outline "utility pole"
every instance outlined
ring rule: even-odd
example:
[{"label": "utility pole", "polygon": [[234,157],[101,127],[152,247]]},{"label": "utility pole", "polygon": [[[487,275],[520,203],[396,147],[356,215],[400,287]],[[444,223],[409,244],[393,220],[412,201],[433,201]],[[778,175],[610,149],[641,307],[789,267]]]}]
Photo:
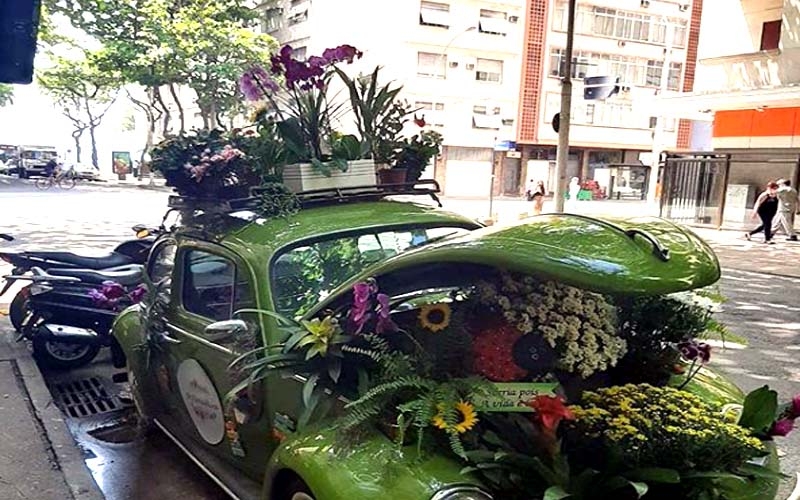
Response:
[{"label": "utility pole", "polygon": [[567,185],[567,178],[569,150],[569,136],[571,116],[572,88],[572,67],[575,20],[576,0],[568,0],[568,23],[564,70],[561,92],[561,106],[559,116],[559,132],[556,162],[556,187],[554,195],[555,199],[555,212],[564,212],[564,197]]},{"label": "utility pole", "polygon": [[[656,117],[656,121],[653,133],[653,145],[647,198],[648,204],[654,204],[656,200],[656,191],[659,175],[661,157],[664,139],[664,127],[665,123],[664,113],[659,102],[656,107],[657,112]],[[668,18],[662,18],[666,28],[665,37],[665,43],[664,56],[662,64],[661,79],[658,93],[661,100],[669,89],[669,81],[671,66],[671,58],[674,41],[674,31],[675,27],[670,24]],[[681,82],[680,74],[679,76],[679,87]]]}]

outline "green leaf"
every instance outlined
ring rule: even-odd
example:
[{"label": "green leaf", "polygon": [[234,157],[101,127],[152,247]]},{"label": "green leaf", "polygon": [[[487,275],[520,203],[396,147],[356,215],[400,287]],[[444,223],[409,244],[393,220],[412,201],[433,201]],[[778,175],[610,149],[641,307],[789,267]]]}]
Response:
[{"label": "green leaf", "polygon": [[682,479],[688,479],[693,480],[698,479],[702,480],[707,479],[716,480],[720,480],[720,479],[737,481],[743,483],[748,483],[747,479],[736,474],[723,472],[691,472],[682,474]]},{"label": "green leaf", "polygon": [[328,368],[328,372],[331,379],[334,383],[338,383],[341,372],[342,367],[341,358],[333,358],[329,360]]},{"label": "green leaf", "polygon": [[636,482],[632,481],[628,484],[633,487],[637,495],[637,498],[641,498],[647,493],[649,488],[647,484],[642,482]]},{"label": "green leaf", "polygon": [[745,399],[741,416],[739,421],[739,425],[752,430],[757,433],[766,432],[771,427],[775,420],[778,406],[778,396],[776,391],[770,389],[766,385],[749,393]]},{"label": "green leaf", "polygon": [[552,486],[546,490],[544,494],[543,500],[558,500],[566,498],[571,495],[559,486]]},{"label": "green leaf", "polygon": [[294,349],[300,341],[304,339],[307,336],[312,336],[307,330],[303,329],[293,334],[287,341],[283,349],[284,352],[288,352]]},{"label": "green leaf", "polygon": [[680,483],[681,476],[679,472],[673,469],[661,468],[638,468],[623,474],[628,479],[634,481],[653,482],[657,483],[674,484]]},{"label": "green leaf", "polygon": [[305,405],[304,409],[299,418],[297,426],[298,430],[301,430],[305,428],[309,422],[319,402],[321,395],[323,391],[313,391],[310,397],[307,405]]},{"label": "green leaf", "polygon": [[308,406],[310,402],[312,394],[316,386],[319,376],[318,374],[313,374],[308,378],[304,384],[302,392],[302,397],[304,406]]},{"label": "green leaf", "polygon": [[767,467],[750,463],[746,463],[737,468],[737,472],[747,476],[770,479],[785,479],[791,477],[778,471],[773,470]]}]

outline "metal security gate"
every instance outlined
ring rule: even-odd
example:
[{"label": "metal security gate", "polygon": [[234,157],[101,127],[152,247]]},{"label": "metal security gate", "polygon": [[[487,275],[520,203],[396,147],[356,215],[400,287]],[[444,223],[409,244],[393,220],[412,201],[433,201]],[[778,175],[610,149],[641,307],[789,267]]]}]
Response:
[{"label": "metal security gate", "polygon": [[725,200],[725,192],[730,169],[730,155],[723,155],[705,154],[707,155],[668,155],[664,167],[662,180],[660,213],[662,217],[686,224],[693,224],[721,226]]}]

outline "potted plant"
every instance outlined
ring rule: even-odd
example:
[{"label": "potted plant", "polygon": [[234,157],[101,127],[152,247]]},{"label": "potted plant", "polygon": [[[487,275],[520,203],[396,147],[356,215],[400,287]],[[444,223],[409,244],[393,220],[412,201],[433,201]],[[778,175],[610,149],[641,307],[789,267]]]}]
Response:
[{"label": "potted plant", "polygon": [[400,172],[399,174],[391,174],[404,177],[403,182],[416,182],[420,177],[422,173],[431,160],[440,153],[443,138],[441,134],[432,130],[423,130],[402,143],[394,158],[395,163],[391,171]]},{"label": "potted plant", "polygon": [[411,114],[415,112],[407,102],[397,100],[403,86],[393,87],[391,82],[379,87],[378,80],[381,67],[377,66],[370,74],[352,78],[339,68],[334,69],[347,88],[358,132],[361,138],[363,150],[374,160],[379,173],[388,167],[396,151],[402,142],[401,137],[403,129]]},{"label": "potted plant", "polygon": [[220,130],[194,131],[189,134],[170,138],[157,145],[153,150],[151,163],[153,170],[161,172],[166,180],[167,185],[172,187],[182,196],[214,200],[239,198],[247,196],[251,187],[259,184],[259,177],[256,171],[250,164],[251,160],[241,149],[235,147],[230,134]]},{"label": "potted plant", "polygon": [[328,95],[331,79],[336,73],[336,65],[343,63],[350,64],[362,56],[362,52],[349,44],[325,50],[321,56],[313,56],[305,60],[295,59],[291,46],[286,45],[271,60],[271,66],[269,71],[257,66],[246,72],[240,80],[241,89],[248,100],[266,102],[267,109],[259,118],[260,123],[274,123],[278,133],[285,145],[287,166],[283,171],[284,182],[295,191],[337,186],[375,184],[374,165],[373,161],[357,162],[362,154],[358,137],[337,134],[332,125],[348,110],[343,104],[332,102]]}]

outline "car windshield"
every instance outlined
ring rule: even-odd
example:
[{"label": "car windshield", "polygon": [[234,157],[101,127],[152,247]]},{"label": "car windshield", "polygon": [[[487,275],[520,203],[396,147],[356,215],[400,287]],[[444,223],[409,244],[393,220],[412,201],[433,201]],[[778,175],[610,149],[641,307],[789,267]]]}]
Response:
[{"label": "car windshield", "polygon": [[301,316],[338,287],[370,265],[382,261],[400,253],[449,236],[466,233],[468,228],[451,227],[423,227],[382,230],[371,229],[356,233],[349,232],[342,235],[335,235],[287,249],[273,260],[271,272],[272,291],[277,312],[289,316]]},{"label": "car windshield", "polygon": [[43,150],[25,150],[22,155],[24,159],[31,159],[35,160],[55,158],[57,155],[57,153],[53,151]]}]

